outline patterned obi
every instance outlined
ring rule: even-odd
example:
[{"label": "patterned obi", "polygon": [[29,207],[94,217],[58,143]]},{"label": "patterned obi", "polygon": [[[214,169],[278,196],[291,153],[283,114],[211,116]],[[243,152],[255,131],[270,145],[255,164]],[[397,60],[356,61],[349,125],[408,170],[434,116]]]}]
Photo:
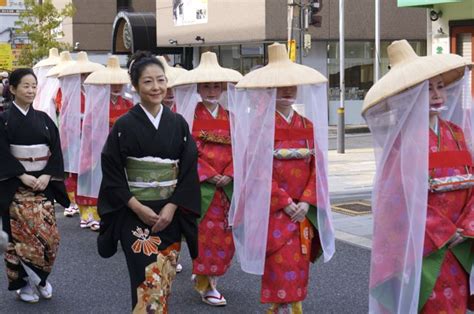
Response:
[{"label": "patterned obi", "polygon": [[430,170],[440,168],[448,168],[465,167],[467,174],[463,174],[444,177],[437,178],[431,177],[429,179],[429,188],[431,192],[445,192],[474,188],[474,175],[469,172],[472,166],[472,158],[469,151],[461,150],[459,151],[431,152],[429,156],[429,166]]},{"label": "patterned obi", "polygon": [[218,119],[213,119],[205,120],[195,119],[193,123],[193,131],[192,133],[194,137],[199,139],[205,142],[230,145],[231,144],[230,127],[230,121],[226,120]]},{"label": "patterned obi", "polygon": [[140,201],[154,201],[167,199],[172,195],[178,182],[178,160],[163,159],[154,157],[147,157],[141,158],[127,157],[126,168],[127,179],[130,190],[135,197]]},{"label": "patterned obi", "polygon": [[274,158],[283,160],[298,159],[307,159],[314,155],[314,149],[302,148],[280,148],[282,149],[278,149],[274,150]]},{"label": "patterned obi", "polygon": [[10,150],[11,154],[21,163],[27,172],[32,172],[39,171],[43,170],[46,166],[48,161],[51,154],[49,148],[46,144],[28,145],[16,145],[10,144]]}]

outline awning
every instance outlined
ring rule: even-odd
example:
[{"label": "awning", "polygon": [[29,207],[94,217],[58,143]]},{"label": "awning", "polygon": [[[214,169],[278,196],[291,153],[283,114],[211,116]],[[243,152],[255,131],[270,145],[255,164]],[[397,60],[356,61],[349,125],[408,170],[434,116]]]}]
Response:
[{"label": "awning", "polygon": [[397,0],[397,6],[400,7],[431,7],[434,5],[438,4],[455,3],[459,3],[465,1],[463,0]]}]

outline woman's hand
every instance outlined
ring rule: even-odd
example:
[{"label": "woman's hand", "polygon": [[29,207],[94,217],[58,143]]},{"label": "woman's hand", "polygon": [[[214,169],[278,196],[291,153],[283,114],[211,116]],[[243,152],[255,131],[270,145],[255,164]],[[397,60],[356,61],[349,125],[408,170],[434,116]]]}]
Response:
[{"label": "woman's hand", "polygon": [[284,208],[284,212],[289,216],[291,217],[295,214],[298,209],[296,204],[293,201],[292,203],[288,205]]},{"label": "woman's hand", "polygon": [[216,185],[219,181],[220,180],[221,180],[223,176],[221,175],[217,175],[213,177],[212,177],[207,180],[206,181],[212,184]]},{"label": "woman's hand", "polygon": [[31,175],[29,175],[25,173],[19,176],[18,177],[25,186],[29,187],[34,190],[37,183],[37,178]]},{"label": "woman's hand", "polygon": [[232,180],[232,178],[228,176],[224,175],[222,175],[221,178],[216,184],[217,187],[223,187],[229,184]]},{"label": "woman's hand", "polygon": [[161,210],[158,216],[159,217],[156,223],[153,225],[152,230],[153,233],[159,232],[165,229],[170,224],[173,219],[175,212],[177,208],[177,205],[171,203],[167,203]]},{"label": "woman's hand", "polygon": [[51,178],[51,176],[49,175],[44,174],[37,178],[35,186],[33,188],[34,191],[44,191],[48,185]]},{"label": "woman's hand", "polygon": [[154,226],[156,222],[157,222],[159,217],[150,207],[146,206],[141,203],[134,197],[132,197],[129,201],[127,205],[130,209],[135,212],[141,221],[149,226]]},{"label": "woman's hand", "polygon": [[308,203],[304,202],[300,202],[295,206],[297,206],[297,210],[295,212],[291,217],[292,221],[295,222],[303,222],[305,218],[310,206]]},{"label": "woman's hand", "polygon": [[465,241],[466,239],[466,238],[462,236],[462,231],[463,233],[464,229],[457,229],[457,230],[455,234],[448,243],[448,248],[450,248],[450,249]]}]

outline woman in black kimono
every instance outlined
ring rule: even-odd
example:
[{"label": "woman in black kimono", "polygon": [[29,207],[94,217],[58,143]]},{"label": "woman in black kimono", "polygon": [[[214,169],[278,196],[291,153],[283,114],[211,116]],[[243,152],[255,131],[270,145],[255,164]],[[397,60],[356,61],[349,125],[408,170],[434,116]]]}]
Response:
[{"label": "woman in black kimono", "polygon": [[166,94],[166,79],[163,66],[152,54],[141,52],[132,57],[129,67],[129,72],[132,83],[140,97],[140,103],[115,122],[102,153],[102,166],[103,178],[99,194],[98,206],[101,223],[98,245],[101,256],[108,257],[115,254],[118,239],[124,251],[130,276],[134,313],[156,313],[167,312],[167,299],[172,281],[176,273],[176,260],[179,253],[182,235],[186,238],[192,259],[197,256],[197,219],[200,215],[200,190],[197,172],[197,149],[184,119],[161,104]]},{"label": "woman in black kimono", "polygon": [[58,132],[54,123],[45,113],[35,110],[31,105],[36,93],[37,80],[32,69],[18,69],[12,72],[10,82],[10,91],[15,97],[8,109],[0,114],[0,214],[2,218],[3,229],[8,235],[8,243],[5,258],[9,285],[8,290],[16,290],[21,300],[30,303],[38,302],[40,296],[47,299],[52,298],[52,286],[47,280],[55,260],[59,244],[59,235],[56,223],[54,208],[54,199],[67,208],[69,203],[64,184],[63,160]]}]

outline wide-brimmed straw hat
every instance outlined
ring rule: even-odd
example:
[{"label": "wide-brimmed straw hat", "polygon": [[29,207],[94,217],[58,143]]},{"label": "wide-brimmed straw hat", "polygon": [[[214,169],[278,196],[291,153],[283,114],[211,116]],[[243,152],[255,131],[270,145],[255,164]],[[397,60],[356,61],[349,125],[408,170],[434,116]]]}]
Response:
[{"label": "wide-brimmed straw hat", "polygon": [[400,93],[436,76],[441,75],[445,85],[449,85],[463,76],[466,67],[472,67],[472,64],[458,55],[452,54],[439,54],[423,57],[419,57],[410,45],[406,40],[394,41],[387,49],[389,60],[391,67],[390,71],[371,87],[365,98],[362,113],[363,114],[370,108],[390,97]]},{"label": "wide-brimmed straw hat", "polygon": [[277,43],[274,43],[268,47],[268,55],[269,61],[267,65],[261,68],[255,70],[245,75],[236,86],[238,88],[247,88],[251,89],[258,88],[270,88],[290,86],[314,84],[318,84],[327,82],[327,78],[319,72],[313,68],[292,62],[289,58],[285,45]]},{"label": "wide-brimmed straw hat", "polygon": [[90,73],[106,68],[101,64],[89,61],[88,57],[86,52],[82,51],[78,53],[77,60],[73,63],[62,68],[58,76],[58,77],[62,77],[72,75],[87,73]]},{"label": "wide-brimmed straw hat", "polygon": [[158,60],[162,63],[165,69],[165,74],[167,78],[168,82],[167,83],[168,88],[169,88],[173,87],[178,77],[184,73],[189,72],[185,69],[181,68],[171,67],[163,56],[157,56]]},{"label": "wide-brimmed straw hat", "polygon": [[35,68],[50,66],[54,66],[58,64],[60,60],[59,53],[57,48],[52,48],[50,49],[49,50],[49,54],[48,58],[42,60],[37,63],[32,67]]},{"label": "wide-brimmed straw hat", "polygon": [[72,59],[70,54],[69,51],[64,51],[60,53],[60,57],[58,64],[49,70],[46,76],[49,77],[53,77],[51,76],[57,77],[64,67],[74,63],[73,59]]},{"label": "wide-brimmed straw hat", "polygon": [[201,55],[201,61],[198,67],[179,76],[174,83],[172,87],[176,86],[196,83],[217,82],[237,82],[243,77],[238,71],[231,69],[221,67],[218,62],[216,54],[211,52],[206,52]]},{"label": "wide-brimmed straw hat", "polygon": [[130,82],[129,76],[127,70],[120,68],[119,60],[117,56],[109,56],[107,63],[107,67],[94,72],[90,74],[87,78],[84,83],[87,84],[99,85],[102,84],[129,84]]}]

